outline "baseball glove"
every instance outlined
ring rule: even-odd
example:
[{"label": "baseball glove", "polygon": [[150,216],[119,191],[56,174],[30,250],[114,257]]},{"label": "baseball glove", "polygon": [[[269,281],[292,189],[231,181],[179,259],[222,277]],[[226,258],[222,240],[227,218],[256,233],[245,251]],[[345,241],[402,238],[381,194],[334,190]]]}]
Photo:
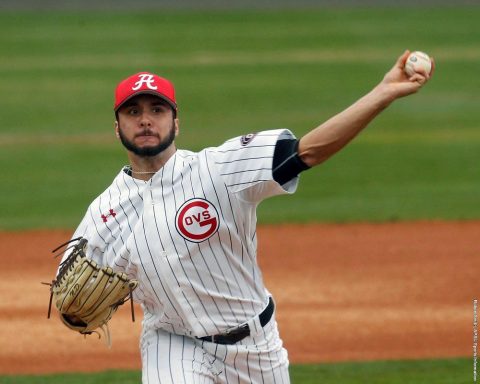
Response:
[{"label": "baseball glove", "polygon": [[53,300],[63,322],[67,327],[84,335],[93,333],[98,327],[103,330],[107,340],[107,344],[112,345],[107,324],[120,305],[131,299],[132,318],[134,322],[132,292],[139,283],[135,280],[128,280],[126,273],[115,273],[111,267],[102,267],[86,256],[87,239],[79,237],[63,244],[52,252],[54,252],[71,242],[78,241],[75,245],[69,247],[65,250],[73,249],[68,256],[60,265],[56,279],[49,284],[51,292],[48,313],[50,319],[52,300]]}]

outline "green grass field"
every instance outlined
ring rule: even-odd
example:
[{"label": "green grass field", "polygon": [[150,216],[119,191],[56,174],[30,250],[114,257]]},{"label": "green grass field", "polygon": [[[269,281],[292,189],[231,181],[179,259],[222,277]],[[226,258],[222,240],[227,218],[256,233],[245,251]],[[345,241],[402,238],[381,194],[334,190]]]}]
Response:
[{"label": "green grass field", "polygon": [[[472,382],[473,374],[472,362],[468,359],[446,359],[442,360],[406,361],[385,361],[361,363],[336,363],[312,365],[292,365],[290,372],[292,384],[357,384],[361,383],[382,384],[432,384],[466,384]],[[95,374],[63,374],[40,376],[0,376],[0,383],[5,384],[134,384],[140,383],[141,373],[136,371],[109,371]]]},{"label": "green grass field", "polygon": [[78,13],[0,13],[0,101],[2,108],[0,119],[0,163],[4,173],[0,194],[0,229],[17,229],[39,227],[74,227],[91,200],[105,188],[127,158],[113,136],[113,88],[120,79],[139,70],[156,71],[175,81],[180,109],[181,131],[177,146],[195,150],[219,144],[232,136],[265,129],[287,127],[300,136],[357,99],[377,83],[405,48],[426,50],[437,59],[437,73],[432,82],[419,94],[399,101],[383,114],[349,147],[325,164],[304,174],[296,196],[271,199],[259,207],[259,222],[310,221],[381,221],[423,219],[474,219],[479,217],[480,172],[477,155],[480,151],[479,111],[480,8],[440,8],[384,9],[372,8],[293,11],[219,11],[127,13],[112,12]]},{"label": "green grass field", "polygon": [[[441,8],[348,8],[293,11],[98,12],[92,13],[40,12],[0,13],[0,165],[4,175],[0,190],[0,230],[39,228],[72,228],[78,223],[91,200],[105,188],[127,159],[113,135],[113,90],[119,79],[142,70],[157,71],[175,82],[180,109],[181,131],[178,147],[196,150],[219,144],[229,138],[254,131],[286,127],[300,136],[347,106],[375,85],[405,48],[425,50],[437,59],[437,75],[420,94],[399,101],[380,116],[354,143],[323,166],[305,173],[296,196],[274,198],[259,207],[259,221],[265,223],[320,221],[325,222],[410,220],[427,219],[480,219],[480,169],[478,160],[480,151],[480,76],[480,37],[480,7]],[[468,359],[449,360],[326,364],[292,367],[292,383],[466,383],[472,380],[472,362]],[[0,383],[138,383],[140,372],[107,372],[93,375],[0,376]]]}]

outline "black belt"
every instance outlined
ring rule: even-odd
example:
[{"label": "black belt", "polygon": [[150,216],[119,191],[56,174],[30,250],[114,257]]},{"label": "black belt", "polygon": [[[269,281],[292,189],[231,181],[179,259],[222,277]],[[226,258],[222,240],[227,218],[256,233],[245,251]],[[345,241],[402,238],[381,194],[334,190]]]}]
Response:
[{"label": "black belt", "polygon": [[[250,329],[248,324],[244,324],[224,334],[220,334],[212,336],[199,337],[198,339],[219,344],[234,344],[242,340],[250,335]],[[270,320],[273,314],[274,310],[274,302],[270,296],[269,301],[267,306],[262,312],[259,316],[260,323],[263,328]]]}]

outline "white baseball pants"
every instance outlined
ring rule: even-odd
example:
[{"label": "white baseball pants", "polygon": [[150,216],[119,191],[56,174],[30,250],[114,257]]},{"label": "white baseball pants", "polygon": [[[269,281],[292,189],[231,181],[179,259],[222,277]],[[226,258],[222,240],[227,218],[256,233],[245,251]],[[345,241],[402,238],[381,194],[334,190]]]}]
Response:
[{"label": "white baseball pants", "polygon": [[142,369],[142,384],[215,384],[219,383],[238,384],[271,384],[289,384],[288,361],[288,355],[279,336],[277,325],[273,316],[269,323],[262,328],[258,327],[256,332],[252,331],[250,336],[233,345],[223,345],[203,341],[189,337],[172,334],[163,330],[152,330],[143,335],[141,343]]}]

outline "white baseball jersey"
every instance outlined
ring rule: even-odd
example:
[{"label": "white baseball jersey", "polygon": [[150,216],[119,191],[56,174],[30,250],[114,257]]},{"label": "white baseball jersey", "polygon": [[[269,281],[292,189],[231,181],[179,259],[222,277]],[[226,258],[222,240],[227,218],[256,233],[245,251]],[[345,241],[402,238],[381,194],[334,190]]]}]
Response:
[{"label": "white baseball jersey", "polygon": [[[279,139],[295,139],[290,131],[283,129],[262,132],[234,138],[215,148],[208,148],[197,153],[179,149],[149,181],[138,180],[129,175],[129,166],[122,169],[107,189],[93,201],[74,235],[88,238],[87,255],[103,265],[108,265],[140,281],[134,293],[135,300],[141,303],[144,314],[141,347],[144,383],[226,383],[230,382],[261,383],[269,382],[288,383],[288,358],[278,334],[275,315],[265,327],[259,323],[259,315],[265,308],[269,300],[257,262],[256,207],[263,199],[274,195],[294,192],[298,182],[298,176],[281,186],[273,180],[272,165],[275,147]],[[244,323],[250,326],[250,336],[232,346],[202,341],[196,338],[221,334]]]},{"label": "white baseball jersey", "polygon": [[218,334],[247,321],[261,311],[269,300],[256,259],[256,208],[259,202],[272,195],[295,192],[298,177],[281,186],[272,179],[272,158],[277,140],[295,138],[289,130],[271,130],[232,139],[218,147],[206,149],[196,153],[179,149],[148,182],[132,178],[123,168],[113,182],[90,206],[74,237],[82,236],[88,239],[87,254],[100,263],[127,272],[130,278],[139,279],[139,286],[135,292],[135,299],[142,304],[144,312],[144,332],[156,327],[181,335],[204,336]]}]

